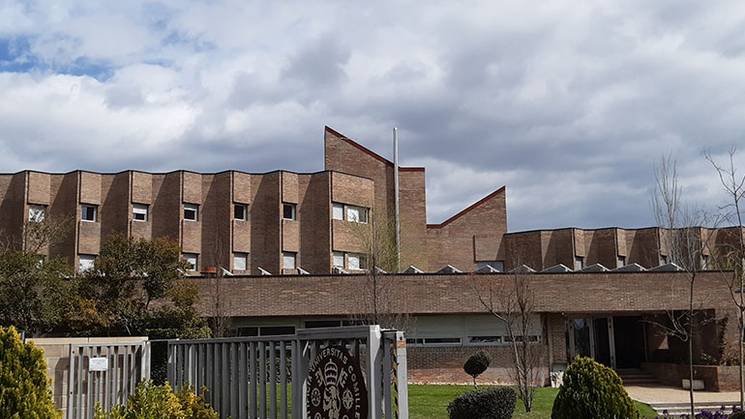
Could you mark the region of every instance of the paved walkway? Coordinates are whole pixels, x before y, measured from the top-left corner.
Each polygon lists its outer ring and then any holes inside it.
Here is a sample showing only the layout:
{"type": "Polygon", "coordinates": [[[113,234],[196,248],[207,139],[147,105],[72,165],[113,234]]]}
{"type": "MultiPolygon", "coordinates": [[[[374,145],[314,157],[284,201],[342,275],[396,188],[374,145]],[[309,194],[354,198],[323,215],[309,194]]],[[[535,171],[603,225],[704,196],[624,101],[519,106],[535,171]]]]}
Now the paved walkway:
{"type": "MultiPolygon", "coordinates": [[[[626,389],[632,399],[648,404],[689,403],[689,391],[681,388],[657,386],[625,386],[626,389]]],[[[694,402],[699,403],[731,405],[734,403],[739,403],[739,392],[722,392],[694,391],[694,402]]]]}

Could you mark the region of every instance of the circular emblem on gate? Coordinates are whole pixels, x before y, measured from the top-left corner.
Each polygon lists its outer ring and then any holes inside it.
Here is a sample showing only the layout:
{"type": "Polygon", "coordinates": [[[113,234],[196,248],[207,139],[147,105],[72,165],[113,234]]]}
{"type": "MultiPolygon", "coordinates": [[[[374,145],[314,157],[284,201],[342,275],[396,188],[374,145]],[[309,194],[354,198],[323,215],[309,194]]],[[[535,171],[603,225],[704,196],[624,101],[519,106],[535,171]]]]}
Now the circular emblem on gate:
{"type": "Polygon", "coordinates": [[[363,376],[360,368],[358,359],[353,357],[344,347],[332,346],[320,351],[310,365],[309,376],[306,399],[308,419],[366,419],[368,415],[368,407],[367,392],[363,376]]]}

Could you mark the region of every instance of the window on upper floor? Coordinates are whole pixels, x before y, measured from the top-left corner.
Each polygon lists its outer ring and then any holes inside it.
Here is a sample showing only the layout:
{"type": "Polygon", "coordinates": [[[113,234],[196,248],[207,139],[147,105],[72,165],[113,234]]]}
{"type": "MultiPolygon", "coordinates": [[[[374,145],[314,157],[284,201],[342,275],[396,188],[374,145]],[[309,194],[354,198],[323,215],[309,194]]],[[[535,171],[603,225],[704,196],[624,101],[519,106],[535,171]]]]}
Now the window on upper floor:
{"type": "Polygon", "coordinates": [[[248,253],[242,253],[238,252],[233,254],[233,270],[236,271],[244,271],[244,272],[248,270],[248,253]]]}
{"type": "Polygon", "coordinates": [[[88,254],[80,254],[79,257],[78,271],[82,273],[94,269],[96,256],[88,254]]]}
{"type": "Polygon", "coordinates": [[[183,210],[184,220],[193,221],[198,221],[199,217],[199,205],[195,204],[189,204],[185,203],[183,206],[183,210]]]}
{"type": "Polygon", "coordinates": [[[578,271],[584,268],[585,266],[585,262],[584,257],[580,256],[575,256],[574,265],[574,270],[577,271],[578,271]]]}
{"type": "Polygon", "coordinates": [[[298,255],[294,252],[283,252],[283,269],[295,269],[296,267],[296,255],[298,255]]]}
{"type": "Polygon", "coordinates": [[[332,206],[332,219],[339,220],[343,220],[344,218],[344,205],[339,203],[333,203],[332,206]]]}
{"type": "Polygon", "coordinates": [[[148,220],[149,206],[145,204],[132,204],[132,217],[134,221],[145,222],[149,221],[148,220]]]}
{"type": "Polygon", "coordinates": [[[195,253],[183,253],[182,256],[183,260],[187,263],[187,271],[193,272],[197,271],[198,267],[198,261],[199,255],[195,253]]]}
{"type": "Polygon", "coordinates": [[[333,252],[333,256],[332,265],[334,267],[338,267],[343,269],[345,266],[345,256],[343,252],[333,252]]]}
{"type": "Polygon", "coordinates": [[[348,205],[345,206],[346,212],[346,219],[351,222],[366,223],[368,222],[368,210],[367,208],[348,205]]]}
{"type": "Polygon", "coordinates": [[[245,204],[235,203],[234,206],[234,219],[243,221],[247,220],[248,216],[248,206],[245,204]]]}
{"type": "Polygon", "coordinates": [[[30,205],[28,211],[29,211],[28,216],[29,214],[28,221],[31,222],[43,222],[46,217],[47,207],[44,205],[30,205]]]}
{"type": "Polygon", "coordinates": [[[366,259],[365,255],[350,253],[346,254],[348,269],[351,270],[363,270],[367,269],[366,259]]]}
{"type": "Polygon", "coordinates": [[[504,272],[504,262],[502,261],[478,261],[477,264],[476,269],[478,270],[483,268],[487,266],[489,266],[501,272],[504,272]]]}
{"type": "Polygon", "coordinates": [[[296,204],[290,203],[283,203],[283,207],[282,218],[286,220],[296,220],[296,204]]]}
{"type": "Polygon", "coordinates": [[[92,205],[85,204],[81,206],[81,220],[88,222],[97,222],[97,205],[92,205]]]}

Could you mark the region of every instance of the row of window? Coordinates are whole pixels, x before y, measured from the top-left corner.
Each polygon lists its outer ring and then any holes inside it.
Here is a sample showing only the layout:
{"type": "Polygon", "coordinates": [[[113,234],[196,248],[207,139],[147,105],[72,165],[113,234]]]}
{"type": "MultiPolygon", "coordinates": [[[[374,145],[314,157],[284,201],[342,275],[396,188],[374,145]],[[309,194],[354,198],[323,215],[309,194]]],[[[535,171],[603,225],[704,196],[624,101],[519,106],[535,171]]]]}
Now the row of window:
{"type": "Polygon", "coordinates": [[[366,256],[361,254],[356,253],[344,252],[338,252],[334,251],[332,259],[332,266],[338,268],[350,270],[363,270],[368,269],[366,256]]]}
{"type": "MultiPolygon", "coordinates": [[[[414,346],[437,346],[472,345],[494,346],[505,345],[512,342],[512,339],[507,335],[503,336],[477,336],[455,337],[419,337],[407,338],[407,344],[414,346]]],[[[541,335],[530,335],[527,342],[537,343],[541,341],[541,335]]],[[[522,336],[515,336],[516,342],[522,342],[525,338],[522,336]]]]}
{"type": "Polygon", "coordinates": [[[343,204],[334,202],[336,203],[332,203],[332,219],[337,220],[345,220],[351,222],[364,223],[368,223],[369,219],[369,208],[343,204]]]}
{"type": "MultiPolygon", "coordinates": [[[[352,222],[367,223],[369,218],[369,209],[360,207],[334,203],[332,213],[333,218],[341,220],[345,219],[352,222]]],[[[81,216],[81,220],[91,222],[98,222],[98,206],[90,204],[83,204],[80,206],[81,216]]],[[[132,204],[132,219],[135,221],[147,222],[149,218],[149,205],[145,204],[132,204]]],[[[29,222],[41,222],[46,218],[47,207],[44,205],[29,205],[29,222]]],[[[189,221],[199,221],[199,204],[183,203],[183,219],[189,221]]],[[[245,221],[249,218],[248,204],[235,203],[233,206],[233,220],[245,221]]],[[[283,203],[282,214],[282,218],[286,220],[297,220],[296,204],[288,203],[283,203]]]]}

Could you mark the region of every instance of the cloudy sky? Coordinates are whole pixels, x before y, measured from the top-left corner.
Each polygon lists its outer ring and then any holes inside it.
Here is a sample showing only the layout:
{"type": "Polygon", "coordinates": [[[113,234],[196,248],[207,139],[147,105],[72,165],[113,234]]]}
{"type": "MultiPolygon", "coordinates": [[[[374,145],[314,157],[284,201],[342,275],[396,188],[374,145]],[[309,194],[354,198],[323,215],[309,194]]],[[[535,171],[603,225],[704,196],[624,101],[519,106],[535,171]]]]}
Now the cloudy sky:
{"type": "Polygon", "coordinates": [[[711,207],[722,201],[713,172],[701,155],[706,150],[718,155],[739,142],[745,156],[745,3],[741,1],[600,1],[482,2],[303,2],[195,1],[47,2],[0,0],[0,172],[27,169],[63,171],[79,168],[104,171],[189,169],[211,172],[231,168],[257,172],[281,168],[299,171],[322,170],[322,126],[329,125],[388,157],[392,126],[401,127],[402,164],[427,166],[428,221],[439,222],[505,183],[507,187],[510,230],[568,226],[651,226],[650,196],[653,162],[668,152],[676,156],[688,197],[711,207]]]}

